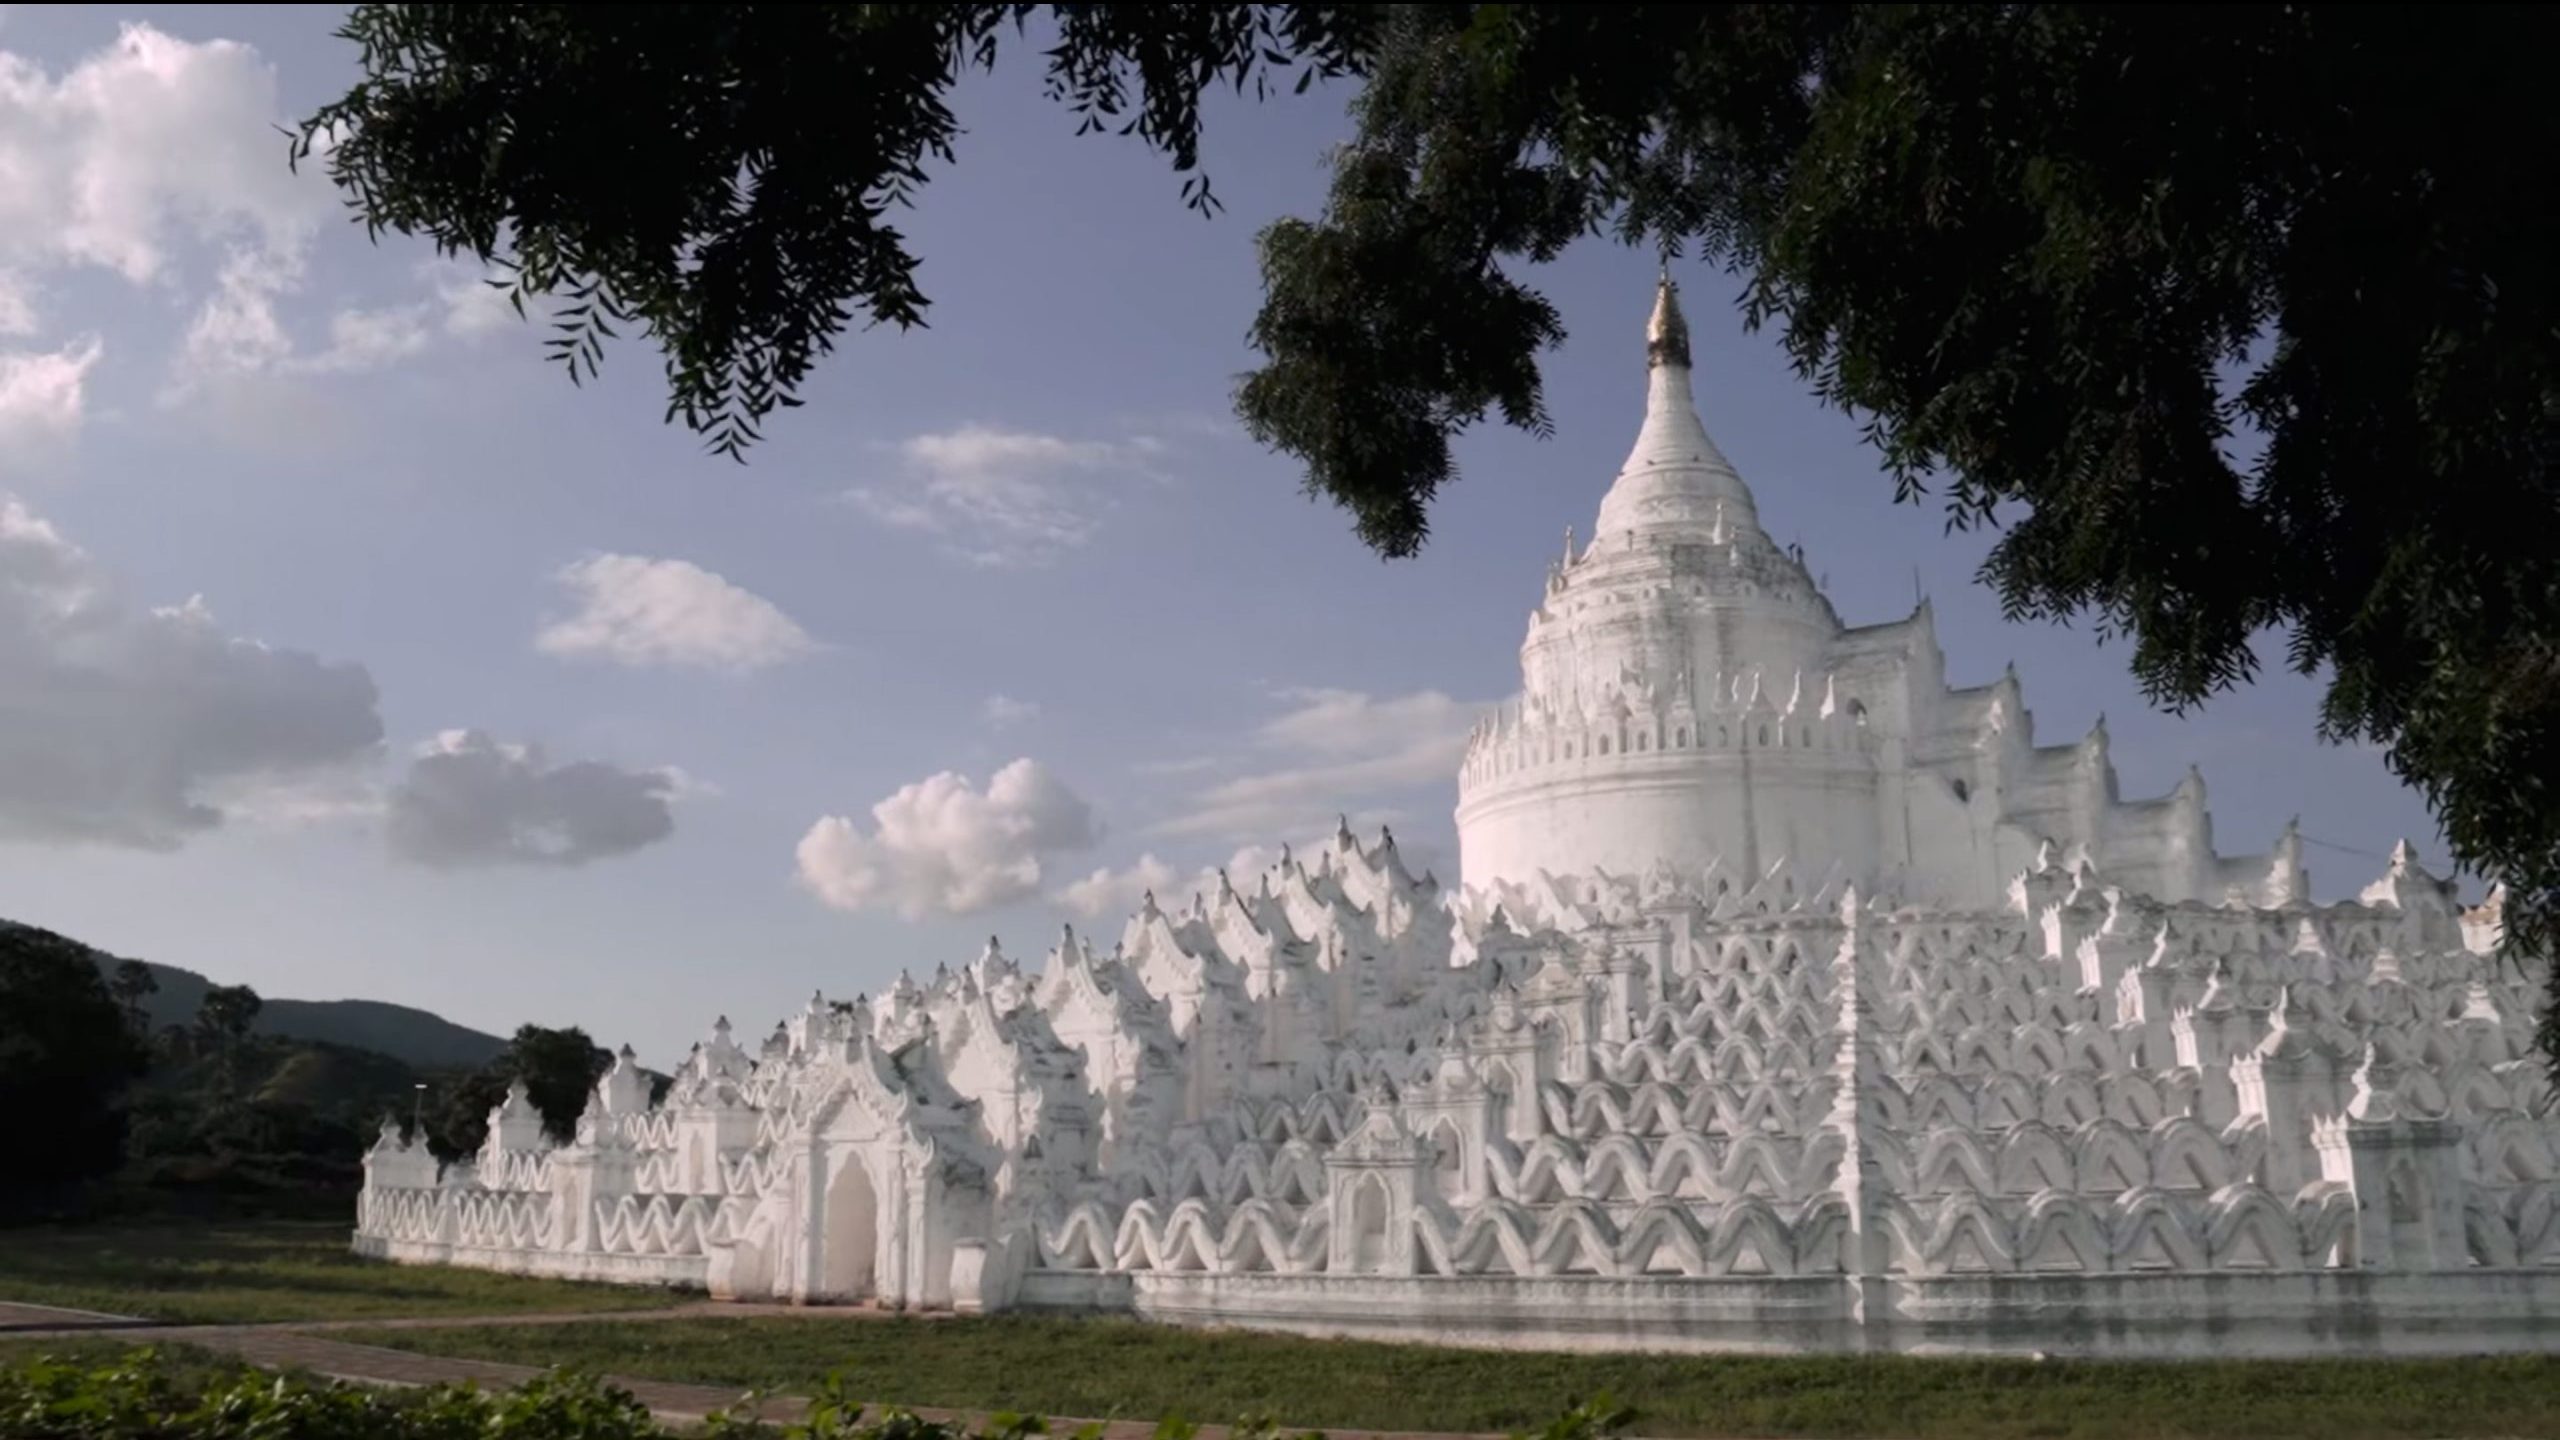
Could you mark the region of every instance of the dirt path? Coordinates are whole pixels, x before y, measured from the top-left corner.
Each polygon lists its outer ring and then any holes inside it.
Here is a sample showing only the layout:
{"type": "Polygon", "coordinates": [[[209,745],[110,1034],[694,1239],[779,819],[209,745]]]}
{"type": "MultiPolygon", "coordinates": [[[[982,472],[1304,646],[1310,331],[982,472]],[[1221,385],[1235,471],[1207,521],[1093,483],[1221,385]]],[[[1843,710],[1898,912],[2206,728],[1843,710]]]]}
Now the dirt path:
{"type": "Polygon", "coordinates": [[[106,1328],[148,1325],[154,1323],[134,1317],[23,1302],[0,1301],[0,1337],[21,1331],[42,1334],[83,1332],[106,1328]]]}

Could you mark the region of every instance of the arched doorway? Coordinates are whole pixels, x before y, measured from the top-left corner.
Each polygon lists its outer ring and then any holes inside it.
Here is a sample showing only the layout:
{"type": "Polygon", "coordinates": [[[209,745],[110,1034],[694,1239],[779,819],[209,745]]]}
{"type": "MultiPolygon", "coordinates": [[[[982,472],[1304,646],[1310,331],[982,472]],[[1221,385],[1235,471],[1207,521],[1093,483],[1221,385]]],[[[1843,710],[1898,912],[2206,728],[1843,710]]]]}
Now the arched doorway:
{"type": "Polygon", "coordinates": [[[879,1240],[877,1196],[862,1157],[850,1149],[840,1152],[828,1184],[819,1238],[822,1267],[820,1298],[847,1302],[871,1297],[875,1291],[875,1260],[879,1240]]]}
{"type": "Polygon", "coordinates": [[[1353,1246],[1351,1253],[1355,1273],[1372,1274],[1384,1272],[1386,1259],[1388,1199],[1384,1183],[1373,1176],[1362,1180],[1355,1191],[1352,1212],[1353,1246]]]}
{"type": "Polygon", "coordinates": [[[1455,1124],[1444,1119],[1432,1128],[1431,1135],[1432,1170],[1438,1193],[1443,1199],[1454,1201],[1462,1195],[1465,1187],[1465,1176],[1463,1170],[1463,1149],[1455,1124]]]}

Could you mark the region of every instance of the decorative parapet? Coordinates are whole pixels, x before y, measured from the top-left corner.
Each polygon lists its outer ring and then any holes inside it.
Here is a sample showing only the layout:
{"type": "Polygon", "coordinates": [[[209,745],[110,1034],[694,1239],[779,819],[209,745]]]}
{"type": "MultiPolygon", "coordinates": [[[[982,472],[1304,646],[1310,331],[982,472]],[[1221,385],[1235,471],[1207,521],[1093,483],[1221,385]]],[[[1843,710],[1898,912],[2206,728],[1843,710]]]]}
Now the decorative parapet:
{"type": "MultiPolygon", "coordinates": [[[[2560,1148],[2524,1047],[2529,984],[2467,949],[2397,949],[2397,915],[2353,905],[2258,915],[2152,902],[2051,855],[2048,904],[1983,913],[1904,907],[1778,869],[1720,893],[1674,875],[1549,877],[1540,913],[1517,891],[1432,912],[1458,959],[1341,1017],[1326,986],[1359,966],[1309,962],[1263,996],[1211,983],[1188,1035],[1171,1034],[1149,972],[1183,984],[1180,966],[1135,967],[1067,937],[1036,982],[993,950],[877,1004],[815,1001],[751,1058],[715,1026],[658,1105],[634,1109],[636,1059],[599,1087],[577,1145],[544,1149],[521,1099],[501,1106],[478,1164],[444,1169],[392,1132],[370,1154],[357,1243],[372,1253],[819,1300],[862,1294],[929,1307],[1139,1303],[1161,1288],[1234,1277],[1233,1305],[1285,1285],[1310,1316],[1425,1275],[1502,1294],[1622,1294],[1822,1293],[1853,1335],[1889,1345],[1925,1299],[1998,1275],[2009,1285],[2248,1284],[2340,1270],[2410,1282],[2493,1266],[2560,1273],[2560,1148]]],[[[1204,919],[1157,917],[1203,972],[1229,963],[1204,919]]],[[[1354,862],[1321,846],[1308,884],[1354,862]]],[[[1288,906],[1291,877],[1274,872],[1268,905],[1288,906]]]]}

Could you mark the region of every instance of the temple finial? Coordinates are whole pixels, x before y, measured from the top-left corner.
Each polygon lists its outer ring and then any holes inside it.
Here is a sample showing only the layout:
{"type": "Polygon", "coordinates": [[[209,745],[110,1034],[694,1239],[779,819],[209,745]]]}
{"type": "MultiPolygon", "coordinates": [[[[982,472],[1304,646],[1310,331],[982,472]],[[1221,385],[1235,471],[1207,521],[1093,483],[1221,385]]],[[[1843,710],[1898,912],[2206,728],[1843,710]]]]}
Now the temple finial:
{"type": "Polygon", "coordinates": [[[1669,275],[1666,262],[1659,276],[1655,303],[1647,328],[1647,350],[1649,367],[1672,365],[1687,369],[1691,364],[1689,331],[1677,301],[1677,287],[1669,275]]]}

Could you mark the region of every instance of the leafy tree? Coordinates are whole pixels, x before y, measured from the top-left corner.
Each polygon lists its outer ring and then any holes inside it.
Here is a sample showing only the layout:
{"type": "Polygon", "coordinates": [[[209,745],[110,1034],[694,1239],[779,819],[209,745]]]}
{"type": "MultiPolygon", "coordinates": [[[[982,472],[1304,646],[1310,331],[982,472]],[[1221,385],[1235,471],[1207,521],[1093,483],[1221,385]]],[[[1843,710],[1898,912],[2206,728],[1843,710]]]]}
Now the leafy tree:
{"type": "Polygon", "coordinates": [[[250,986],[210,986],[200,1001],[194,1028],[203,1047],[211,1048],[219,1062],[216,1078],[221,1096],[236,1099],[241,1088],[241,1046],[250,1034],[263,1001],[250,986]]]}
{"type": "Polygon", "coordinates": [[[148,964],[137,960],[127,959],[118,963],[108,984],[109,991],[123,1009],[128,1026],[138,1035],[148,1033],[147,997],[158,992],[159,985],[148,964]]]}
{"type": "MultiPolygon", "coordinates": [[[[992,66],[1005,30],[1052,9],[1062,37],[1049,56],[1049,87],[1095,129],[1113,123],[1196,170],[1200,91],[1213,83],[1254,84],[1305,61],[1303,74],[1343,72],[1376,6],[798,5],[637,7],[357,5],[338,33],[361,47],[364,80],[301,127],[295,161],[318,153],[370,228],[431,236],[442,249],[505,264],[516,302],[547,295],[561,300],[550,350],[575,379],[592,373],[616,327],[642,330],[665,347],[671,418],[678,416],[734,457],[796,390],[858,308],[870,325],[918,326],[928,304],[893,216],[923,186],[928,162],[949,162],[959,125],[943,98],[966,68],[992,66]]],[[[1204,211],[1217,205],[1206,179],[1194,174],[1184,198],[1204,211]]]]}
{"type": "Polygon", "coordinates": [[[526,1024],[513,1035],[505,1061],[509,1066],[509,1078],[524,1082],[531,1102],[543,1118],[546,1131],[556,1140],[566,1141],[574,1135],[577,1120],[585,1111],[593,1088],[614,1062],[611,1052],[595,1044],[581,1028],[552,1029],[526,1024]]]}
{"type": "Polygon", "coordinates": [[[582,1028],[553,1029],[528,1024],[520,1027],[501,1056],[438,1094],[427,1127],[431,1145],[448,1158],[475,1154],[486,1139],[488,1111],[503,1101],[510,1085],[521,1080],[551,1139],[568,1142],[595,1086],[614,1061],[611,1053],[594,1043],[582,1028]]]}
{"type": "Polygon", "coordinates": [[[196,1023],[200,1035],[219,1046],[236,1046],[250,1034],[264,1001],[247,985],[210,986],[200,1001],[196,1023]]]}
{"type": "Polygon", "coordinates": [[[466,1074],[449,1085],[430,1091],[424,1116],[426,1137],[432,1149],[447,1161],[474,1156],[486,1140],[488,1112],[504,1100],[509,1083],[502,1059],[466,1074]]]}
{"type": "MultiPolygon", "coordinates": [[[[2081,618],[2130,643],[2132,669],[2158,703],[2182,709],[2255,674],[2270,633],[2295,668],[2329,677],[2323,735],[2372,741],[2437,810],[2458,859],[2507,882],[2510,938],[2546,955],[2560,935],[2560,521],[2560,208],[2549,205],[2560,126],[2542,74],[2560,19],[2526,8],[1737,5],[356,7],[347,24],[366,78],[303,131],[366,221],[510,267],[514,295],[561,300],[553,353],[581,376],[619,324],[665,351],[671,411],[734,456],[850,322],[919,324],[927,305],[891,215],[950,152],[949,88],[1034,10],[1053,11],[1047,86],[1090,127],[1113,126],[1166,154],[1201,208],[1198,99],[1208,87],[1347,73],[1363,83],[1324,213],[1262,236],[1266,300],[1252,337],[1269,362],[1240,387],[1239,412],[1386,556],[1418,550],[1458,433],[1490,416],[1543,433],[1539,354],[1563,336],[1555,309],[1517,276],[1586,234],[1704,255],[1740,274],[1745,317],[1775,324],[1814,390],[1864,420],[1903,501],[1937,491],[1953,524],[2004,527],[1983,572],[2013,617],[2081,618]]],[[[2543,1041],[2560,1066],[2560,1006],[2543,1041]]]]}
{"type": "Polygon", "coordinates": [[[26,927],[0,926],[0,1116],[7,1116],[10,1156],[0,1175],[0,1207],[32,1201],[61,1185],[108,1174],[120,1163],[125,1131],[124,1091],[143,1068],[144,1055],[86,948],[51,933],[26,927]]]}

